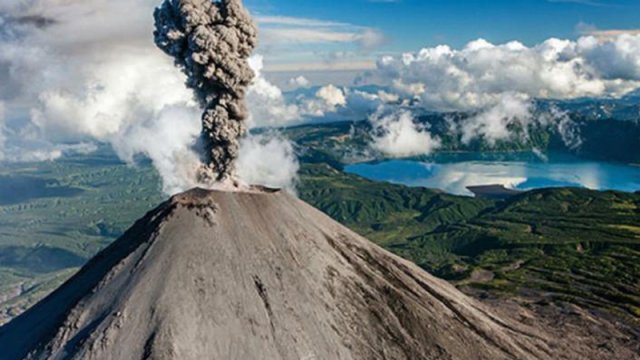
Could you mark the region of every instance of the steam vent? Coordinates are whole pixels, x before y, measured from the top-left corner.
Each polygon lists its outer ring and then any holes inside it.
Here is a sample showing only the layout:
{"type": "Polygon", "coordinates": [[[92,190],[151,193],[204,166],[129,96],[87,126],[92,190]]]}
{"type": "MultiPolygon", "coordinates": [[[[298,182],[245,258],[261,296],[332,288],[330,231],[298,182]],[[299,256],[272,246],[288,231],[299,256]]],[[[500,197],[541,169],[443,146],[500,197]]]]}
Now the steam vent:
{"type": "Polygon", "coordinates": [[[566,350],[553,344],[543,332],[500,318],[483,305],[467,297],[450,285],[426,273],[416,266],[391,254],[345,228],[315,209],[285,192],[258,190],[240,193],[207,191],[197,189],[174,197],[138,221],[125,235],[95,257],[76,275],[50,296],[0,330],[0,356],[2,360],[27,359],[291,359],[553,359],[570,358],[566,350]]]}

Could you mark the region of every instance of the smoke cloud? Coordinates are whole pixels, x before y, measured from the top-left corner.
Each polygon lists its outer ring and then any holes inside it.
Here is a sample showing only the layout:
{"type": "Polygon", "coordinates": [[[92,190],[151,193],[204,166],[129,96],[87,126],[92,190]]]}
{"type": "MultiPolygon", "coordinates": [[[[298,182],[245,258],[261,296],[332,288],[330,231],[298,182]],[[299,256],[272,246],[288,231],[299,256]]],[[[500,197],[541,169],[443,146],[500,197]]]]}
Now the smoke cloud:
{"type": "MultiPolygon", "coordinates": [[[[190,91],[184,87],[185,77],[161,51],[156,49],[150,36],[153,30],[152,21],[139,21],[148,18],[157,4],[157,0],[144,0],[132,2],[127,0],[67,0],[63,2],[51,0],[35,0],[10,3],[2,2],[0,17],[0,99],[5,102],[8,119],[5,134],[9,134],[4,147],[4,161],[32,161],[53,160],[70,153],[87,152],[96,148],[91,141],[109,143],[123,159],[133,162],[134,153],[147,155],[164,178],[163,189],[169,193],[186,189],[194,182],[185,175],[173,176],[186,180],[177,186],[177,181],[168,175],[173,171],[171,163],[191,164],[181,159],[197,157],[191,148],[199,136],[198,105],[190,91]],[[178,134],[170,142],[166,134],[178,134]],[[169,113],[175,114],[172,122],[167,119],[169,113]],[[24,21],[18,19],[43,19],[38,21],[24,21]]],[[[196,170],[190,169],[184,173],[191,173],[196,170]]]]}
{"type": "Polygon", "coordinates": [[[238,159],[238,176],[244,181],[248,183],[262,185],[275,188],[283,188],[295,193],[295,188],[298,171],[300,167],[293,144],[288,140],[274,132],[260,135],[250,135],[244,138],[241,142],[241,148],[240,155],[238,159]]]}
{"type": "Polygon", "coordinates": [[[163,180],[163,192],[173,194],[181,192],[198,185],[198,171],[201,163],[199,158],[193,150],[196,137],[200,130],[199,122],[192,120],[197,119],[200,113],[196,108],[189,108],[181,106],[170,106],[164,108],[154,116],[122,132],[111,141],[116,152],[120,158],[130,163],[134,163],[134,159],[137,154],[145,154],[152,162],[163,180]]]}
{"type": "MultiPolygon", "coordinates": [[[[109,143],[120,158],[132,164],[140,153],[149,158],[162,177],[164,193],[172,194],[200,185],[197,176],[201,167],[201,127],[202,109],[191,90],[184,86],[188,78],[174,65],[173,60],[156,47],[150,35],[154,29],[150,15],[158,4],[158,0],[143,0],[132,2],[128,0],[35,0],[0,3],[0,102],[6,105],[4,131],[1,130],[0,161],[39,161],[54,160],[67,154],[89,152],[96,149],[92,141],[109,143]],[[41,21],[19,20],[25,19],[46,19],[41,21]]],[[[248,126],[269,125],[280,118],[266,97],[255,96],[251,104],[254,123],[248,126]],[[270,120],[265,114],[272,114],[270,120]]],[[[284,104],[284,96],[260,75],[252,82],[250,93],[265,93],[262,89],[275,90],[284,104]]],[[[286,121],[300,120],[299,114],[294,114],[286,121]]],[[[243,174],[256,172],[244,165],[243,174]]],[[[246,160],[243,164],[260,164],[246,160]]]]}
{"type": "Polygon", "coordinates": [[[247,89],[253,78],[254,74],[249,65],[248,60],[257,42],[257,30],[248,12],[244,9],[240,0],[223,0],[219,2],[208,0],[165,0],[154,14],[156,23],[155,40],[157,46],[175,58],[176,65],[187,75],[187,86],[193,90],[198,101],[205,111],[202,117],[202,142],[205,152],[205,170],[201,175],[201,181],[208,182],[212,180],[220,181],[234,177],[234,163],[238,155],[240,138],[246,133],[247,110],[244,101],[247,89]]]}

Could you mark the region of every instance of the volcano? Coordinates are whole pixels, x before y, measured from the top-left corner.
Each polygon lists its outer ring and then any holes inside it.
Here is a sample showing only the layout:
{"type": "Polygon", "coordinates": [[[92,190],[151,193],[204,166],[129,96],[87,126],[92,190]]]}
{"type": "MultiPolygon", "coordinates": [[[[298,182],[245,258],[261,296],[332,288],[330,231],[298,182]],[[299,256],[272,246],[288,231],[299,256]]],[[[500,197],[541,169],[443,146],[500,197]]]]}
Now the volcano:
{"type": "Polygon", "coordinates": [[[141,219],[118,240],[101,252],[60,288],[21,316],[0,329],[0,358],[4,360],[23,359],[307,359],[541,359],[562,358],[559,348],[543,332],[500,317],[483,304],[464,295],[451,285],[428,274],[415,265],[384,250],[332,220],[322,213],[286,192],[258,189],[245,192],[225,192],[196,189],[174,197],[141,219]]]}

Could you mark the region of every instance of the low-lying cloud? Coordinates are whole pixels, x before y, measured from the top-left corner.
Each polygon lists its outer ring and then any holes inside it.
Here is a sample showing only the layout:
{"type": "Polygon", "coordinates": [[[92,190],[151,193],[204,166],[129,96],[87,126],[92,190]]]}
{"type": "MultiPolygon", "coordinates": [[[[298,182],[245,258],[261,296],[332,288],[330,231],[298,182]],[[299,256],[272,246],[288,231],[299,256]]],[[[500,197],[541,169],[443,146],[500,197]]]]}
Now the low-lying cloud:
{"type": "Polygon", "coordinates": [[[457,130],[461,135],[461,139],[464,144],[469,144],[473,139],[482,138],[491,145],[495,145],[498,140],[506,140],[514,136],[512,130],[513,126],[518,126],[525,134],[529,127],[534,122],[533,105],[525,96],[514,94],[506,94],[499,98],[497,103],[481,111],[475,115],[462,122],[457,130]]]}
{"type": "Polygon", "coordinates": [[[570,149],[577,149],[582,144],[582,140],[579,126],[570,117],[568,113],[559,109],[555,106],[550,106],[544,109],[540,109],[535,102],[523,94],[504,94],[496,104],[480,110],[463,119],[456,121],[452,118],[448,118],[450,134],[459,136],[462,143],[467,145],[476,140],[482,140],[490,146],[495,146],[498,141],[517,141],[526,143],[530,141],[530,131],[537,129],[553,130],[559,134],[566,147],[570,149]]]}
{"type": "Polygon", "coordinates": [[[424,125],[416,123],[413,115],[407,110],[395,110],[390,113],[385,112],[385,110],[381,109],[371,116],[369,120],[373,128],[372,140],[371,144],[372,148],[388,156],[395,157],[407,157],[421,155],[428,155],[441,146],[441,142],[439,138],[433,136],[424,125]]]}

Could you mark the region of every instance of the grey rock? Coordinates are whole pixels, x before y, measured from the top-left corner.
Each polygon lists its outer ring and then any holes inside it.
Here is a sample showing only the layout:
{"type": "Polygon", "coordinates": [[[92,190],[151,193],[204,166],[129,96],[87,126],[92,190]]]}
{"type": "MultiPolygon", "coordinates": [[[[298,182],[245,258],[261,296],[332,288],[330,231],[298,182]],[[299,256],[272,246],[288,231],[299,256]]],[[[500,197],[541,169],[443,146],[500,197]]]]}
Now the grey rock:
{"type": "Polygon", "coordinates": [[[324,214],[285,192],[261,191],[239,193],[207,191],[196,189],[173,198],[137,222],[125,235],[95,257],[80,272],[47,298],[0,330],[0,358],[4,360],[25,359],[243,359],[488,359],[551,359],[572,358],[571,353],[541,331],[499,316],[488,307],[464,295],[451,285],[428,274],[415,265],[384,250],[332,220],[324,214]]]}

